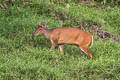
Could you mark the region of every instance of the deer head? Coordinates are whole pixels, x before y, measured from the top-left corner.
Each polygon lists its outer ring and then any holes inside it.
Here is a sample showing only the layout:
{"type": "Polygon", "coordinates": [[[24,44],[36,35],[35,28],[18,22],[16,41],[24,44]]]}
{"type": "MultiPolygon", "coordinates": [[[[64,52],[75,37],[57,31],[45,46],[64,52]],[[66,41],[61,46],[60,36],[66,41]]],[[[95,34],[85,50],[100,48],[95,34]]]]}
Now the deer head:
{"type": "Polygon", "coordinates": [[[48,28],[48,27],[45,22],[43,22],[39,25],[38,25],[36,30],[33,35],[34,37],[39,35],[42,34],[43,34],[43,30],[48,28]]]}

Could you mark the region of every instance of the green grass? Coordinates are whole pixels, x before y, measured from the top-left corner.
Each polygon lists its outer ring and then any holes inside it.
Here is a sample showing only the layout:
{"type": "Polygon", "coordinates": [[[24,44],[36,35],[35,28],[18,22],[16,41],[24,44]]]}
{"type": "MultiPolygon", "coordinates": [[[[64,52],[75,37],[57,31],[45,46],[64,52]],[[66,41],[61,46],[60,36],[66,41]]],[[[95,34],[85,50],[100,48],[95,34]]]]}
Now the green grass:
{"type": "Polygon", "coordinates": [[[119,36],[120,32],[120,13],[119,15],[120,8],[117,6],[112,7],[108,5],[106,6],[102,6],[99,8],[91,7],[90,9],[89,7],[72,2],[68,3],[70,4],[70,8],[65,8],[65,4],[69,2],[59,4],[57,3],[55,4],[52,2],[40,0],[30,0],[28,5],[23,5],[23,3],[16,2],[14,5],[9,7],[10,11],[10,13],[6,13],[1,7],[0,10],[0,80],[119,80],[120,78],[120,45],[116,42],[112,40],[108,39],[103,40],[98,37],[94,34],[94,44],[90,49],[93,55],[93,59],[92,61],[84,54],[82,52],[77,46],[71,45],[65,45],[64,47],[64,51],[65,51],[64,55],[60,55],[60,52],[58,47],[58,45],[54,51],[50,51],[51,42],[48,39],[47,41],[43,35],[33,38],[32,37],[37,25],[44,21],[48,24],[49,29],[64,26],[78,27],[78,25],[76,25],[77,20],[81,20],[79,21],[84,22],[93,26],[97,24],[97,25],[101,25],[101,27],[103,30],[119,36]],[[60,18],[65,18],[63,17],[68,16],[64,19],[64,23],[60,18]]]}

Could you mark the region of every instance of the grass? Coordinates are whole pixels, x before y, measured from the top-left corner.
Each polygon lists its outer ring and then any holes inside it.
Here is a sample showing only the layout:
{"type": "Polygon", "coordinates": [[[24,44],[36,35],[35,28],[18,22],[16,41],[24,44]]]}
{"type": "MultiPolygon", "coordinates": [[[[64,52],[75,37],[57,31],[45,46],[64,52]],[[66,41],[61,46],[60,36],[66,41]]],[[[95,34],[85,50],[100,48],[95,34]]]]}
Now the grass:
{"type": "Polygon", "coordinates": [[[103,30],[119,36],[120,32],[119,33],[120,27],[119,29],[120,21],[119,23],[120,16],[119,12],[120,10],[119,6],[114,6],[112,9],[112,7],[108,5],[106,6],[102,6],[99,8],[92,7],[90,8],[86,6],[75,3],[74,2],[70,3],[70,8],[66,8],[65,5],[69,2],[59,4],[57,3],[55,4],[52,2],[40,0],[30,0],[28,5],[24,5],[18,1],[14,5],[9,7],[10,11],[10,13],[6,13],[3,9],[0,8],[0,52],[0,80],[119,80],[120,78],[120,45],[116,42],[115,41],[106,39],[104,40],[94,35],[94,44],[90,49],[93,55],[93,59],[92,61],[85,55],[82,52],[77,46],[71,45],[64,45],[65,51],[64,55],[60,55],[60,52],[57,46],[54,51],[50,51],[50,47],[51,45],[50,41],[46,40],[42,35],[32,39],[32,35],[35,30],[37,25],[44,21],[48,24],[49,28],[49,29],[57,27],[64,26],[78,27],[76,24],[77,20],[81,20],[79,21],[84,22],[93,26],[97,24],[100,25],[103,30]]]}

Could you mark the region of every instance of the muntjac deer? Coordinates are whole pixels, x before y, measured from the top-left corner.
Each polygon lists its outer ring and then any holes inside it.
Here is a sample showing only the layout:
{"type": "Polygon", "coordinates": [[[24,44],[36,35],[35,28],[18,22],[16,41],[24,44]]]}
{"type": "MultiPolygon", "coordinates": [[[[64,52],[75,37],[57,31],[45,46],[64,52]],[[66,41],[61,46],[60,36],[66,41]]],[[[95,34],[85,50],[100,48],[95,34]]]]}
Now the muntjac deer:
{"type": "Polygon", "coordinates": [[[62,54],[63,52],[63,44],[73,44],[78,45],[81,50],[88,56],[91,58],[89,59],[92,59],[92,55],[90,51],[88,49],[89,46],[93,44],[93,36],[89,34],[90,33],[84,31],[77,28],[66,27],[62,27],[53,29],[48,29],[47,25],[45,23],[41,23],[38,27],[33,35],[33,36],[37,36],[41,34],[42,34],[48,39],[51,41],[52,45],[50,50],[55,50],[53,49],[57,46],[55,45],[59,45],[59,47],[62,54]]]}

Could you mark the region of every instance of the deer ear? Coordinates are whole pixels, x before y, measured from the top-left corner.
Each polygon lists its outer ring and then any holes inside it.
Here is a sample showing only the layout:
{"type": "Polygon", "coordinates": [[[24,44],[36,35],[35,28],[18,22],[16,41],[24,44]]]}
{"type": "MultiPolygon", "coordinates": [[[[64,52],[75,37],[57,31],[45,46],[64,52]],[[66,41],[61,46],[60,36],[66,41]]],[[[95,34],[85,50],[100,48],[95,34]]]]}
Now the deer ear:
{"type": "Polygon", "coordinates": [[[45,22],[41,22],[41,24],[45,26],[47,24],[45,22]]]}
{"type": "Polygon", "coordinates": [[[48,27],[45,22],[40,23],[45,27],[43,28],[48,28],[48,27]]]}
{"type": "Polygon", "coordinates": [[[40,25],[37,25],[36,28],[39,28],[40,25]]]}
{"type": "Polygon", "coordinates": [[[42,27],[39,25],[37,25],[37,28],[42,27]]]}

